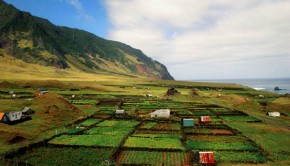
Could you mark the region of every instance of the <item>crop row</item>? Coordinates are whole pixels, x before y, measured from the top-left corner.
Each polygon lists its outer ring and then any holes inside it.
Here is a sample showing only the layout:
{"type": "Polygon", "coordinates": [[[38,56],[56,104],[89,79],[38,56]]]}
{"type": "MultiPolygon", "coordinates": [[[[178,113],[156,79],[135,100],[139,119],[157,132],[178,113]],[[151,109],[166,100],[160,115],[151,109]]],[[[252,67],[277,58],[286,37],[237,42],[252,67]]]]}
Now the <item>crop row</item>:
{"type": "MultiPolygon", "coordinates": [[[[37,148],[30,151],[26,153],[16,160],[21,161],[24,163],[27,162],[27,165],[61,165],[68,165],[72,166],[85,165],[104,165],[105,163],[104,161],[109,159],[113,152],[113,150],[108,148],[103,149],[97,148],[91,149],[93,148],[74,148],[64,147],[60,148],[46,147],[40,147],[42,148],[37,148]]],[[[10,165],[15,165],[15,163],[13,164],[10,165]]]]}
{"type": "Polygon", "coordinates": [[[103,119],[97,119],[89,118],[91,119],[86,119],[86,120],[78,124],[78,125],[87,127],[88,126],[89,126],[93,125],[101,121],[103,119]]]}
{"type": "Polygon", "coordinates": [[[211,150],[241,150],[250,151],[254,151],[258,150],[258,148],[254,146],[249,142],[213,142],[195,141],[190,140],[185,142],[188,148],[193,149],[211,150]]]}
{"type": "MultiPolygon", "coordinates": [[[[129,132],[133,130],[133,128],[127,128],[111,127],[94,127],[84,132],[86,134],[88,134],[93,135],[91,134],[98,135],[96,134],[104,135],[117,135],[126,136],[129,132]]],[[[105,137],[107,136],[103,136],[105,137]]]]}
{"type": "Polygon", "coordinates": [[[124,136],[120,135],[62,135],[60,136],[55,138],[48,142],[51,144],[60,145],[69,145],[88,146],[94,146],[113,147],[118,147],[122,140],[124,136]]]}
{"type": "Polygon", "coordinates": [[[184,131],[186,134],[207,134],[222,135],[231,135],[235,134],[230,130],[220,129],[214,129],[202,128],[198,129],[192,128],[185,128],[184,131]]]}
{"type": "Polygon", "coordinates": [[[122,164],[127,165],[125,164],[138,165],[190,165],[190,159],[188,154],[183,152],[160,152],[140,151],[128,151],[126,150],[121,152],[118,159],[118,164],[122,164]]]}
{"type": "Polygon", "coordinates": [[[259,163],[263,163],[267,161],[266,157],[262,154],[258,152],[246,152],[228,151],[218,151],[216,152],[215,153],[215,159],[219,162],[244,162],[259,163]]]}
{"type": "Polygon", "coordinates": [[[102,122],[98,124],[97,125],[97,126],[102,127],[111,127],[126,128],[132,128],[140,124],[140,122],[136,121],[126,121],[122,120],[124,121],[112,120],[107,120],[102,122]]]}
{"type": "Polygon", "coordinates": [[[180,130],[181,126],[180,124],[176,123],[161,123],[153,122],[149,122],[147,123],[146,123],[141,126],[140,125],[140,129],[148,129],[163,130],[180,130]]]}
{"type": "Polygon", "coordinates": [[[241,121],[252,122],[259,121],[259,120],[251,116],[220,116],[223,120],[228,121],[241,121]]]}
{"type": "Polygon", "coordinates": [[[180,139],[172,138],[156,138],[138,137],[129,137],[125,142],[124,147],[133,148],[139,148],[144,149],[142,148],[155,149],[169,149],[182,150],[186,149],[182,146],[180,139]]]}
{"type": "Polygon", "coordinates": [[[217,135],[187,135],[187,140],[197,141],[212,142],[245,142],[248,140],[244,137],[239,135],[235,136],[231,136],[217,135]]]}

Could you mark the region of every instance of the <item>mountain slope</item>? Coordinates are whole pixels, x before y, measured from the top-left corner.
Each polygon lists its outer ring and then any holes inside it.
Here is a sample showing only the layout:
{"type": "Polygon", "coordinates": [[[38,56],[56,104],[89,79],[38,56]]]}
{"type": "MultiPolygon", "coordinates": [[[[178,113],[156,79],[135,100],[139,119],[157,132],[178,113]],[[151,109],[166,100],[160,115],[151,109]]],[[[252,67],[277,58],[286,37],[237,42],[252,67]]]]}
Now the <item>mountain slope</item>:
{"type": "Polygon", "coordinates": [[[33,16],[29,13],[20,11],[13,7],[0,0],[0,52],[10,55],[29,63],[39,64],[45,66],[52,66],[63,69],[72,68],[91,73],[99,71],[129,75],[136,75],[143,76],[155,79],[174,79],[167,70],[165,66],[158,62],[153,60],[145,55],[141,50],[135,49],[128,45],[118,42],[104,39],[85,31],[66,27],[56,26],[51,23],[47,20],[33,16]]]}

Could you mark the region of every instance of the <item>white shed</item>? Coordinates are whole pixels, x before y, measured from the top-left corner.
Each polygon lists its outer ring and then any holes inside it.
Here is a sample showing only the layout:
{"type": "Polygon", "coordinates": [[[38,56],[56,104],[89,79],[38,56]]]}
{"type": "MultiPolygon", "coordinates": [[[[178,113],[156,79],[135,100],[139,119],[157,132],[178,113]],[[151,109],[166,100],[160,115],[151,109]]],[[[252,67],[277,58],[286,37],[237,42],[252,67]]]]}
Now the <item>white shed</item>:
{"type": "Polygon", "coordinates": [[[22,112],[20,111],[18,112],[10,112],[6,113],[6,114],[10,121],[15,121],[20,120],[22,116],[22,112]]]}
{"type": "Polygon", "coordinates": [[[267,115],[273,117],[280,117],[280,113],[278,112],[268,112],[267,115]]]}
{"type": "Polygon", "coordinates": [[[116,112],[114,113],[119,114],[124,114],[126,112],[123,110],[116,110],[116,112]]]}
{"type": "Polygon", "coordinates": [[[163,117],[168,118],[170,115],[170,109],[160,109],[155,111],[151,113],[150,112],[150,116],[151,118],[156,117],[163,117]]]}

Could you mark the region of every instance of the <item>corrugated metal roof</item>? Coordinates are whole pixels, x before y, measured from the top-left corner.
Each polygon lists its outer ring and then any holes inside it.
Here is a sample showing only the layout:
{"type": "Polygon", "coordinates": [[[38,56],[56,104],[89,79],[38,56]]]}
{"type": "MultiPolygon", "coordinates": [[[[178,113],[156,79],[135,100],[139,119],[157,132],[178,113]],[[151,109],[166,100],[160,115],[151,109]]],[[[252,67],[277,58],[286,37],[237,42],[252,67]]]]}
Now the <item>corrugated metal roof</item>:
{"type": "Polygon", "coordinates": [[[210,116],[201,116],[200,118],[201,122],[210,122],[210,116]]]}
{"type": "Polygon", "coordinates": [[[205,164],[214,164],[215,163],[214,159],[214,155],[213,152],[199,152],[200,162],[200,163],[205,164]]]}

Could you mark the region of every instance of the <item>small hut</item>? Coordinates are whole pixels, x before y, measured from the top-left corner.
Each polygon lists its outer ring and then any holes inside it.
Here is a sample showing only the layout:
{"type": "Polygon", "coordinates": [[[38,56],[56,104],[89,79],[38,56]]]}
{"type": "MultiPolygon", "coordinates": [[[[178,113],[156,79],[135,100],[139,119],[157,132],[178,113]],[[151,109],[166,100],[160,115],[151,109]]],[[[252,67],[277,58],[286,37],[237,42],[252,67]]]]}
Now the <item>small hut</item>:
{"type": "Polygon", "coordinates": [[[170,117],[170,109],[160,109],[155,111],[151,113],[150,112],[150,116],[151,118],[156,117],[162,117],[166,118],[170,117]]]}
{"type": "Polygon", "coordinates": [[[35,113],[35,111],[30,108],[26,107],[22,109],[21,112],[25,115],[31,115],[35,113]]]}
{"type": "Polygon", "coordinates": [[[210,165],[214,165],[215,161],[214,160],[214,156],[213,152],[208,151],[206,152],[199,152],[199,163],[204,164],[210,165]]]}
{"type": "Polygon", "coordinates": [[[125,110],[116,110],[116,112],[114,112],[118,115],[122,115],[125,114],[125,110]]]}
{"type": "Polygon", "coordinates": [[[194,119],[192,118],[184,118],[183,121],[183,126],[186,127],[193,127],[194,125],[194,119]]]}
{"type": "Polygon", "coordinates": [[[7,123],[9,120],[6,114],[7,113],[0,112],[0,122],[5,123],[7,123]]]}
{"type": "Polygon", "coordinates": [[[273,117],[280,117],[281,116],[279,112],[268,112],[267,115],[273,117]]]}
{"type": "Polygon", "coordinates": [[[200,122],[205,123],[210,123],[210,116],[200,116],[200,122]]]}
{"type": "Polygon", "coordinates": [[[7,112],[6,114],[9,119],[10,122],[18,121],[21,120],[21,119],[23,115],[24,114],[20,111],[16,112],[7,112]]]}
{"type": "Polygon", "coordinates": [[[153,95],[151,94],[146,94],[146,97],[153,97],[153,95]]]}

